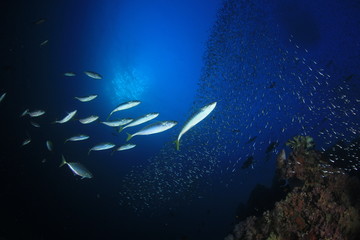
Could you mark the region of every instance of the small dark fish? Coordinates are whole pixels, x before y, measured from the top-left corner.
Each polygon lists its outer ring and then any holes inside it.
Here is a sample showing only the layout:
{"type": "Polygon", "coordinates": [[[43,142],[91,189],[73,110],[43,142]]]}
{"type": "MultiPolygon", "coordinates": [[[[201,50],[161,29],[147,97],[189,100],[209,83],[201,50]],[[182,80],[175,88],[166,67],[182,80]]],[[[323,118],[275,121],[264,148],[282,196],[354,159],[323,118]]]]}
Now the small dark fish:
{"type": "Polygon", "coordinates": [[[275,142],[271,142],[267,148],[265,152],[268,153],[272,152],[278,145],[278,143],[276,140],[275,142]]]}
{"type": "Polygon", "coordinates": [[[243,164],[241,168],[241,169],[245,169],[249,167],[253,164],[254,159],[253,156],[249,156],[243,164]]]}
{"type": "Polygon", "coordinates": [[[352,74],[350,75],[346,77],[345,77],[344,81],[347,82],[351,80],[353,78],[354,74],[352,74]]]}
{"type": "Polygon", "coordinates": [[[324,117],[320,123],[320,124],[324,123],[328,120],[330,120],[326,117],[324,117]]]}
{"type": "Polygon", "coordinates": [[[38,19],[39,20],[33,22],[33,24],[37,25],[42,24],[47,20],[45,18],[42,18],[38,19]]]}
{"type": "Polygon", "coordinates": [[[47,44],[48,42],[48,40],[44,40],[44,41],[40,43],[40,46],[43,46],[47,44]]]}
{"type": "Polygon", "coordinates": [[[324,66],[327,68],[333,64],[333,60],[332,60],[328,61],[328,63],[324,66]]]}
{"type": "Polygon", "coordinates": [[[248,144],[256,140],[257,136],[255,136],[251,138],[245,143],[248,144]]]}
{"type": "Polygon", "coordinates": [[[271,82],[268,88],[270,88],[270,89],[275,87],[276,83],[277,82],[271,82]]]}

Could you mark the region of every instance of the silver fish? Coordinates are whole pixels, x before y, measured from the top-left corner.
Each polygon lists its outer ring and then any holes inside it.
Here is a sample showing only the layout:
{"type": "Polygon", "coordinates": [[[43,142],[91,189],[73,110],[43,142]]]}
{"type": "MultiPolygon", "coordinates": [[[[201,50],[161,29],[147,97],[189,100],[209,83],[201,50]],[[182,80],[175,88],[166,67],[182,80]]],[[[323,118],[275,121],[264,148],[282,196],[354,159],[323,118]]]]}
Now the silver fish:
{"type": "Polygon", "coordinates": [[[7,93],[6,92],[4,93],[0,96],[0,102],[2,102],[5,97],[7,93]]]}
{"type": "Polygon", "coordinates": [[[49,151],[53,151],[53,145],[51,141],[49,140],[46,141],[46,146],[49,151]]]}
{"type": "Polygon", "coordinates": [[[22,146],[24,146],[30,143],[31,142],[31,138],[28,138],[24,140],[22,144],[22,146]]]}
{"type": "Polygon", "coordinates": [[[45,111],[43,110],[37,110],[30,112],[28,110],[27,114],[31,117],[37,117],[41,116],[45,114],[45,111]]]}
{"type": "Polygon", "coordinates": [[[35,127],[38,128],[41,126],[37,123],[32,121],[31,122],[30,120],[30,124],[35,127]]]}
{"type": "Polygon", "coordinates": [[[175,121],[160,121],[162,122],[157,122],[149,125],[143,128],[139,131],[133,134],[129,134],[127,133],[128,136],[126,141],[128,141],[133,137],[137,135],[149,135],[159,133],[167,130],[175,126],[178,123],[175,121]]]}
{"type": "Polygon", "coordinates": [[[98,95],[88,95],[90,96],[80,97],[76,97],[74,98],[82,102],[88,102],[96,98],[98,95]]]}
{"type": "Polygon", "coordinates": [[[179,150],[180,140],[183,134],[184,134],[193,127],[205,118],[213,111],[216,106],[217,102],[213,102],[203,107],[188,120],[185,124],[180,132],[176,141],[175,140],[176,145],[176,149],[179,150]]]}
{"type": "Polygon", "coordinates": [[[67,116],[66,116],[61,120],[56,121],[53,123],[58,123],[62,124],[67,122],[71,120],[75,115],[77,112],[77,110],[75,110],[67,114],[67,116]]]}
{"type": "Polygon", "coordinates": [[[79,135],[77,135],[69,138],[65,140],[65,143],[69,141],[80,141],[84,140],[89,139],[89,136],[81,134],[79,135]]]}
{"type": "Polygon", "coordinates": [[[131,149],[135,147],[136,145],[137,144],[128,143],[130,144],[125,144],[117,148],[116,151],[121,151],[131,149]]]}
{"type": "Polygon", "coordinates": [[[123,118],[123,119],[112,121],[101,122],[102,124],[112,127],[117,127],[128,124],[129,123],[133,121],[135,119],[129,118],[123,118]]]}
{"type": "Polygon", "coordinates": [[[48,42],[48,40],[44,40],[44,41],[40,43],[40,46],[43,46],[47,44],[48,42]]]}
{"type": "Polygon", "coordinates": [[[95,79],[102,79],[102,76],[99,74],[95,72],[91,71],[85,71],[84,73],[89,77],[95,79]]]}
{"type": "Polygon", "coordinates": [[[80,119],[79,122],[83,124],[88,124],[93,122],[97,120],[99,117],[94,115],[92,115],[88,117],[83,119],[80,119]]]}
{"type": "Polygon", "coordinates": [[[77,76],[76,75],[76,73],[72,72],[68,72],[64,73],[64,76],[71,77],[77,76]]]}
{"type": "Polygon", "coordinates": [[[45,18],[41,18],[37,20],[32,23],[38,25],[43,23],[47,21],[46,20],[45,18]]]}
{"type": "Polygon", "coordinates": [[[103,143],[99,144],[95,146],[90,149],[89,149],[88,153],[89,155],[91,151],[98,151],[110,149],[116,146],[114,145],[116,144],[108,143],[103,143]]]}
{"type": "Polygon", "coordinates": [[[91,172],[84,167],[81,163],[73,162],[66,162],[66,161],[63,155],[62,156],[62,161],[59,167],[61,167],[65,165],[69,165],[68,166],[74,174],[75,174],[83,178],[92,178],[93,176],[91,172]]]}
{"type": "Polygon", "coordinates": [[[145,115],[144,115],[136,119],[125,126],[120,128],[119,127],[119,132],[120,132],[124,129],[130,127],[136,126],[149,121],[155,118],[160,114],[158,113],[150,113],[145,115]]]}
{"type": "Polygon", "coordinates": [[[24,117],[29,111],[29,109],[25,109],[23,113],[22,112],[21,117],[24,117]]]}
{"type": "Polygon", "coordinates": [[[127,101],[129,102],[125,102],[120,104],[109,114],[108,118],[110,118],[110,116],[114,113],[118,111],[125,110],[136,106],[140,104],[142,102],[138,101],[127,101]]]}

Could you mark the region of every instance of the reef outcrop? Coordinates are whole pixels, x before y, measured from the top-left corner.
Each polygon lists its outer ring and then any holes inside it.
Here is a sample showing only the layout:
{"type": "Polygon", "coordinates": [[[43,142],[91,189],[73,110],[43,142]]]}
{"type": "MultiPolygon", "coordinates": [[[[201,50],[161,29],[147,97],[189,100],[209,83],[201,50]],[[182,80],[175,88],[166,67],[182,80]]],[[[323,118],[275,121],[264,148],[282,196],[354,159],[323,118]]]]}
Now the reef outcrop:
{"type": "Polygon", "coordinates": [[[286,159],[284,150],[280,153],[277,159],[277,176],[287,181],[291,181],[302,182],[293,187],[282,201],[277,202],[272,210],[265,211],[260,217],[251,216],[236,225],[232,233],[227,236],[224,240],[298,240],[302,239],[311,240],[343,240],[360,239],[360,183],[358,177],[351,177],[342,170],[331,166],[328,162],[324,153],[314,150],[314,143],[311,137],[298,136],[293,139],[288,141],[287,145],[293,150],[286,159]]]}

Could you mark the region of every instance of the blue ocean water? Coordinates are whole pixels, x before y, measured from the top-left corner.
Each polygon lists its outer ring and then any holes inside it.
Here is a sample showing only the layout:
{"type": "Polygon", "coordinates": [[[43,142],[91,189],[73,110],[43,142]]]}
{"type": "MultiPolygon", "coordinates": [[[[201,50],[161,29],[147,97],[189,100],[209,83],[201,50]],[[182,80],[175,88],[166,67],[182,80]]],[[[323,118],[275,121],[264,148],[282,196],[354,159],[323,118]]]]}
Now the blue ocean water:
{"type": "MultiPolygon", "coordinates": [[[[284,142],[297,135],[313,136],[318,150],[325,150],[340,141],[348,143],[359,136],[359,31],[357,27],[360,5],[355,1],[259,1],[211,0],[183,1],[147,0],[93,1],[40,1],[3,3],[3,14],[1,76],[0,94],[7,92],[0,104],[2,137],[1,144],[2,220],[4,224],[0,236],[5,239],[71,239],[76,238],[105,239],[222,239],[231,231],[239,214],[239,205],[246,202],[251,192],[258,183],[270,187],[274,175],[276,154],[283,148],[289,151],[284,142]],[[135,133],[144,125],[126,129],[121,133],[98,122],[83,126],[77,120],[96,114],[104,122],[111,111],[119,104],[131,100],[141,100],[141,105],[114,114],[111,119],[130,117],[135,118],[150,112],[161,113],[154,121],[176,120],[178,124],[170,130],[149,136],[136,136],[130,141],[138,145],[133,149],[111,154],[111,150],[87,153],[91,147],[102,142],[110,142],[120,146],[126,142],[126,132],[135,133]],[[218,105],[208,117],[184,135],[180,142],[180,151],[176,151],[174,141],[188,118],[202,107],[215,101],[218,105]],[[62,154],[70,162],[81,162],[93,175],[93,179],[83,179],[74,175],[68,167],[59,168],[62,154]],[[78,113],[73,120],[62,125],[51,123],[76,109],[78,113]],[[40,118],[19,117],[25,109],[47,111],[40,118]],[[87,134],[91,138],[82,142],[69,142],[64,145],[64,140],[78,134],[87,134]],[[90,102],[82,103],[73,98],[96,94],[97,98],[90,102]],[[103,79],[90,79],[83,71],[93,71],[102,75],[103,79]],[[54,151],[48,151],[45,144],[48,139],[54,144],[54,151]],[[65,72],[75,72],[75,77],[65,77],[65,72]],[[32,139],[28,145],[21,146],[26,138],[32,139]],[[40,124],[39,128],[32,126],[31,121],[40,124]]],[[[355,159],[350,169],[359,167],[355,159]]],[[[342,161],[336,155],[333,161],[342,161]]]]}

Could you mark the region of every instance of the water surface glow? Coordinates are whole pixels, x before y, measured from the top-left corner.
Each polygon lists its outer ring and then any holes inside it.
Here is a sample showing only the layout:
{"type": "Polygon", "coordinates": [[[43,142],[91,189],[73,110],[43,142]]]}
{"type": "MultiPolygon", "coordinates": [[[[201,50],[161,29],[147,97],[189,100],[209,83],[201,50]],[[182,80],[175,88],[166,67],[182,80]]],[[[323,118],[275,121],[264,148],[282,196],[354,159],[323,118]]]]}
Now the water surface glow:
{"type": "Polygon", "coordinates": [[[113,96],[113,102],[125,101],[142,99],[143,93],[146,91],[149,80],[148,76],[147,76],[137,68],[133,67],[129,67],[125,69],[121,69],[120,67],[116,70],[114,79],[111,82],[111,90],[114,94],[109,93],[113,96]]]}

